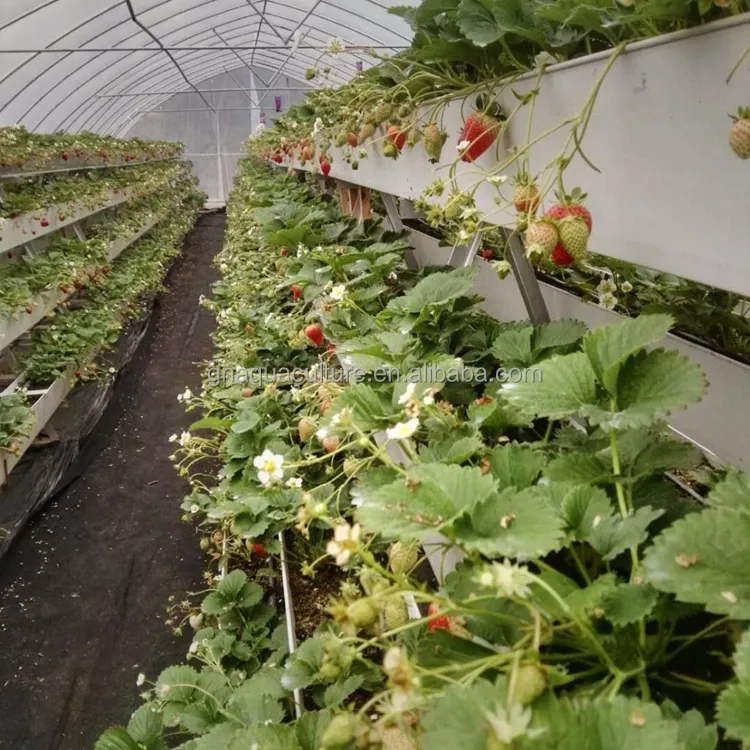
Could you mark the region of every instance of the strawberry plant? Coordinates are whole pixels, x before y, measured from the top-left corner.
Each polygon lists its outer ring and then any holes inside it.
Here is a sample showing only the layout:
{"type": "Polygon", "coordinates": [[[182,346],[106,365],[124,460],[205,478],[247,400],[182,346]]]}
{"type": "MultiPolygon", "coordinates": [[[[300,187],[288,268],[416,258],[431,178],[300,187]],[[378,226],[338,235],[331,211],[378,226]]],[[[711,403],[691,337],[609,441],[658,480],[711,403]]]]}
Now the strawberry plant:
{"type": "Polygon", "coordinates": [[[198,524],[209,560],[210,593],[201,606],[185,613],[196,631],[189,654],[202,666],[176,665],[162,672],[129,726],[105,732],[96,749],[157,745],[176,729],[183,748],[253,746],[280,750],[498,748],[729,748],[748,741],[745,539],[750,484],[746,475],[728,470],[715,480],[703,505],[681,493],[664,472],[690,470],[698,460],[695,450],[666,430],[665,418],[700,401],[706,385],[701,369],[676,352],[653,348],[675,322],[668,314],[646,315],[593,331],[570,319],[542,325],[500,324],[478,311],[473,269],[409,271],[404,262],[405,243],[373,222],[357,227],[296,182],[250,162],[241,166],[231,202],[226,246],[216,261],[222,276],[206,305],[217,315],[216,350],[199,395],[186,392],[179,399],[202,415],[189,431],[174,437],[176,467],[193,485],[182,506],[186,519],[198,524]],[[251,579],[258,547],[274,558],[278,532],[285,531],[294,577],[342,576],[314,631],[290,658],[268,633],[274,622],[251,579]],[[324,376],[329,354],[303,333],[305,326],[318,324],[342,366],[360,373],[355,382],[324,376]],[[415,575],[430,549],[446,573],[436,581],[415,575]],[[285,234],[303,213],[317,215],[303,225],[307,238],[292,246],[285,234]],[[215,487],[206,487],[200,473],[218,459],[223,465],[215,487]],[[247,628],[263,636],[262,646],[249,652],[239,644],[247,628]],[[501,367],[531,374],[515,383],[500,377],[501,367]],[[306,711],[295,720],[293,691],[303,691],[306,711]],[[304,295],[278,294],[294,284],[304,287],[304,295]],[[461,368],[460,379],[437,377],[461,368]],[[297,249],[280,259],[281,245],[297,249]],[[258,379],[250,367],[267,368],[258,379]]]}
{"type": "Polygon", "coordinates": [[[14,393],[0,396],[0,451],[6,451],[12,454],[18,452],[18,439],[27,435],[34,424],[35,418],[33,411],[28,403],[26,396],[22,393],[14,393]]]}

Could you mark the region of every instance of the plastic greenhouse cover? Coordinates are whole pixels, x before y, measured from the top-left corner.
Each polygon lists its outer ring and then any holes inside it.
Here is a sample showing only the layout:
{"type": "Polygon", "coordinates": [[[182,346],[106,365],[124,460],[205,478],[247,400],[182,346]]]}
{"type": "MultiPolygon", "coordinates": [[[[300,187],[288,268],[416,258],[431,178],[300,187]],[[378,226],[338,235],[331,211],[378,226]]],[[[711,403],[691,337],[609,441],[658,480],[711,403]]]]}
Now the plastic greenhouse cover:
{"type": "MultiPolygon", "coordinates": [[[[418,5],[418,0],[105,0],[7,0],[0,5],[0,125],[19,123],[39,132],[92,130],[96,132],[117,134],[176,93],[192,91],[195,85],[226,71],[258,66],[303,82],[306,69],[323,59],[331,71],[327,81],[316,85],[339,85],[376,62],[372,54],[393,54],[409,44],[412,30],[402,19],[387,12],[390,5],[418,5]],[[347,50],[331,56],[325,49],[334,40],[340,41],[347,50]]],[[[195,106],[210,109],[213,105],[206,97],[195,95],[195,106]]]]}

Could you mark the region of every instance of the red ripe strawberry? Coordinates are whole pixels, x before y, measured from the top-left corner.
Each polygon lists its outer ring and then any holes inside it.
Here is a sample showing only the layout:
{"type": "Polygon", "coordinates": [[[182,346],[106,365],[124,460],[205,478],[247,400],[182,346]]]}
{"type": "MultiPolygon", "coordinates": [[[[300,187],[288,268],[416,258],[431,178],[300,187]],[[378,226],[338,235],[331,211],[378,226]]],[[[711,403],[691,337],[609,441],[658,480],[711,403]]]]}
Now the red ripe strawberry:
{"type": "Polygon", "coordinates": [[[105,266],[101,268],[101,273],[105,275],[109,274],[110,270],[107,266],[105,266]]]}
{"type": "Polygon", "coordinates": [[[349,131],[346,135],[346,142],[349,146],[354,147],[359,146],[359,139],[358,134],[353,132],[354,131],[349,131]]]}
{"type": "Polygon", "coordinates": [[[494,258],[494,252],[493,250],[489,248],[485,248],[480,253],[482,258],[486,260],[490,260],[494,258]]]}
{"type": "Polygon", "coordinates": [[[282,248],[281,247],[280,252],[281,257],[288,257],[289,255],[289,250],[286,248],[282,248]]]}
{"type": "Polygon", "coordinates": [[[466,118],[457,143],[468,142],[469,145],[464,148],[461,154],[461,160],[465,162],[473,161],[489,149],[495,141],[499,133],[501,122],[488,114],[479,112],[474,112],[466,118]]]}
{"type": "Polygon", "coordinates": [[[336,348],[334,344],[332,343],[327,346],[327,352],[330,354],[334,354],[336,350],[336,348]]]}
{"type": "Polygon", "coordinates": [[[33,312],[33,308],[32,306],[28,306],[26,307],[26,311],[28,314],[32,314],[33,312]]]}
{"type": "Polygon", "coordinates": [[[386,137],[394,144],[398,151],[402,150],[406,142],[406,133],[401,130],[401,128],[395,125],[389,125],[386,132],[386,137]]]}
{"type": "Polygon", "coordinates": [[[323,329],[320,324],[311,324],[304,329],[304,334],[318,347],[322,346],[324,338],[323,329]]]}
{"type": "Polygon", "coordinates": [[[83,285],[82,284],[79,280],[76,280],[74,283],[74,287],[77,289],[81,289],[83,285]]]}
{"type": "Polygon", "coordinates": [[[254,554],[258,556],[259,558],[263,559],[267,558],[267,553],[262,544],[258,543],[254,543],[252,548],[254,554]]]}
{"type": "Polygon", "coordinates": [[[327,177],[330,173],[331,169],[331,165],[330,162],[326,161],[321,161],[320,164],[320,169],[323,175],[327,177]]]}
{"type": "Polygon", "coordinates": [[[46,219],[48,218],[42,218],[40,221],[40,226],[44,227],[48,227],[49,225],[49,221],[46,219]]]}
{"type": "Polygon", "coordinates": [[[245,388],[242,390],[242,394],[241,394],[243,398],[248,398],[252,396],[252,390],[249,388],[245,388]]]}
{"type": "Polygon", "coordinates": [[[67,161],[69,157],[68,153],[67,152],[63,152],[61,155],[62,160],[67,161]]]}
{"type": "Polygon", "coordinates": [[[303,288],[297,284],[293,284],[290,288],[291,294],[292,292],[293,299],[297,300],[302,296],[303,292],[303,288]]]}
{"type": "Polygon", "coordinates": [[[277,153],[272,157],[272,161],[276,163],[282,163],[283,159],[281,155],[277,153]]]}
{"type": "Polygon", "coordinates": [[[427,627],[429,633],[439,629],[444,629],[450,631],[450,623],[449,618],[445,615],[439,615],[440,610],[436,602],[432,602],[428,608],[428,616],[433,618],[428,622],[427,627]]]}
{"type": "Polygon", "coordinates": [[[576,194],[581,192],[576,189],[572,196],[567,196],[552,206],[545,212],[544,217],[552,221],[559,221],[568,216],[572,216],[581,218],[585,221],[589,234],[591,233],[593,224],[591,215],[588,209],[580,202],[581,200],[576,194]]]}
{"type": "Polygon", "coordinates": [[[61,285],[60,284],[59,289],[63,294],[67,294],[69,290],[67,286],[65,285],[61,285]]]}
{"type": "Polygon", "coordinates": [[[574,259],[559,243],[552,251],[550,257],[553,263],[554,263],[558,266],[567,266],[574,263],[574,259]]]}

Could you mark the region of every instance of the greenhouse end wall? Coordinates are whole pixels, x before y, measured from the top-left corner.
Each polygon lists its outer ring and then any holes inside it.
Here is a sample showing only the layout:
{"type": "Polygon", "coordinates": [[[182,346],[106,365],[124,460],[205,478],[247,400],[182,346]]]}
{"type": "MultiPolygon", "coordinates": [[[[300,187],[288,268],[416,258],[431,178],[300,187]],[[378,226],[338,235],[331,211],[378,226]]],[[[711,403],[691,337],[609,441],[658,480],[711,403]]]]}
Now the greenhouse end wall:
{"type": "Polygon", "coordinates": [[[231,189],[238,161],[243,155],[241,145],[257,128],[263,113],[267,124],[271,124],[293,104],[301,100],[309,86],[293,79],[275,73],[261,68],[238,68],[204,81],[197,88],[216,111],[211,112],[197,93],[184,93],[175,95],[151,111],[138,115],[139,119],[123,133],[123,137],[135,137],[181,141],[185,144],[185,158],[192,162],[202,190],[208,194],[207,207],[223,207],[231,189]],[[277,96],[281,97],[282,113],[276,113],[275,100],[277,96]],[[274,85],[268,90],[264,83],[273,81],[274,85]]]}

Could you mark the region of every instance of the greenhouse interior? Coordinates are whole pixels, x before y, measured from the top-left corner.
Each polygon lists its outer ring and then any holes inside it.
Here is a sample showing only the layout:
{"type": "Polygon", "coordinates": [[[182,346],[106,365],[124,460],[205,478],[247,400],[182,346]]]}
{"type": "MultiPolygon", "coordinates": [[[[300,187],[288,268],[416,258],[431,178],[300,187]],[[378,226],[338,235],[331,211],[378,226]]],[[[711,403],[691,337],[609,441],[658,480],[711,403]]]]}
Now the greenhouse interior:
{"type": "Polygon", "coordinates": [[[744,750],[750,742],[750,0],[3,0],[0,20],[0,750],[744,750]]]}

